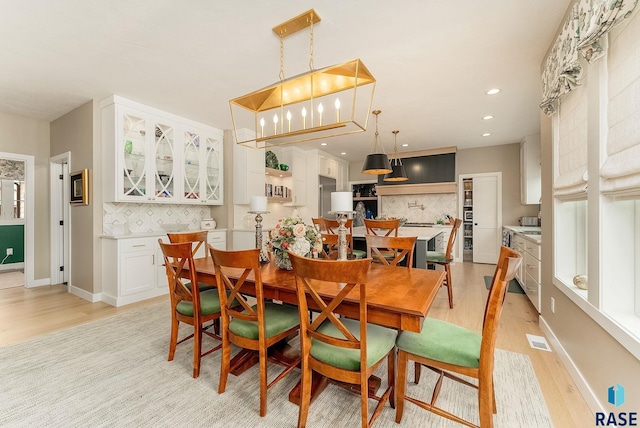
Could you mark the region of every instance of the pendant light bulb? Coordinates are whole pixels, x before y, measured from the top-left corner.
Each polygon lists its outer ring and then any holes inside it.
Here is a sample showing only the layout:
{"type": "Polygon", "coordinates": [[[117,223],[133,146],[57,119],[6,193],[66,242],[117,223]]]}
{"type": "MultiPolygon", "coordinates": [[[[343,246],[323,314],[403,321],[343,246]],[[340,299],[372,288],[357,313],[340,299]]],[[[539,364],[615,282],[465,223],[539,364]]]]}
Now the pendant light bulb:
{"type": "Polygon", "coordinates": [[[394,135],[394,159],[390,160],[390,164],[392,171],[384,176],[383,181],[388,182],[392,182],[407,181],[408,179],[405,168],[400,157],[399,158],[397,147],[397,134],[400,132],[397,130],[391,131],[394,135]]]}

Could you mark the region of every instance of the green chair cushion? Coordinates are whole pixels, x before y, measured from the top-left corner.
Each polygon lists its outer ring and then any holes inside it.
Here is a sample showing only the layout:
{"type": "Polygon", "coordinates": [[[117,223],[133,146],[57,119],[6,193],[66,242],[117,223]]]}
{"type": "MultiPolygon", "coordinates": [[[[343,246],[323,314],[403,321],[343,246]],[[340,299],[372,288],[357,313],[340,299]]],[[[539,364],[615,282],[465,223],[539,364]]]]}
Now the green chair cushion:
{"type": "Polygon", "coordinates": [[[356,259],[363,259],[367,257],[367,255],[366,251],[357,249],[353,249],[352,251],[353,257],[354,255],[356,259]]]}
{"type": "Polygon", "coordinates": [[[396,344],[397,348],[415,355],[443,362],[466,367],[475,368],[479,367],[481,335],[462,327],[443,321],[427,317],[424,322],[420,333],[416,333],[404,331],[399,334],[396,344]]]}
{"type": "Polygon", "coordinates": [[[427,263],[448,263],[452,262],[452,259],[447,258],[445,253],[438,252],[432,251],[427,251],[427,263]]]}
{"type": "MultiPolygon", "coordinates": [[[[199,282],[198,285],[200,293],[201,292],[214,289],[218,289],[216,285],[212,285],[199,282]]],[[[191,283],[186,281],[185,282],[185,286],[190,290],[191,290],[191,283]]]]}
{"type": "MultiPolygon", "coordinates": [[[[221,308],[219,297],[217,289],[201,292],[200,295],[201,315],[209,315],[215,313],[220,312],[221,308]]],[[[194,314],[193,306],[192,302],[182,301],[176,305],[176,311],[184,315],[192,317],[194,314]]]]}
{"type": "MultiPolygon", "coordinates": [[[[265,302],[265,310],[264,314],[265,320],[265,334],[267,338],[271,337],[288,330],[300,323],[299,315],[297,307],[285,305],[281,305],[269,302],[265,302]]],[[[258,323],[233,318],[229,324],[229,330],[238,335],[250,339],[259,340],[258,329],[258,323]]]]}
{"type": "MultiPolygon", "coordinates": [[[[318,360],[335,367],[350,370],[360,370],[360,350],[342,348],[330,345],[320,341],[312,339],[310,354],[318,360]]],[[[397,335],[397,331],[377,325],[368,323],[367,326],[367,364],[369,368],[386,356],[390,350],[394,348],[397,335]]],[[[329,336],[340,338],[345,338],[342,334],[331,322],[327,320],[319,327],[318,331],[329,336]]],[[[358,321],[344,318],[341,320],[347,328],[356,338],[360,339],[360,325],[358,321]]]]}

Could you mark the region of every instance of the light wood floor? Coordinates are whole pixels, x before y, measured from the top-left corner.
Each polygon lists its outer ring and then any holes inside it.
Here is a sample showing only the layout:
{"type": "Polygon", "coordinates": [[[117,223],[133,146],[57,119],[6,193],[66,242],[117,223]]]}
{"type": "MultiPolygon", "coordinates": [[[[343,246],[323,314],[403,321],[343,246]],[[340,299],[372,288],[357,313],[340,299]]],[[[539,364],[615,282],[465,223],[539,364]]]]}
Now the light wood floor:
{"type": "MultiPolygon", "coordinates": [[[[17,288],[0,290],[0,346],[12,344],[56,330],[87,322],[163,301],[168,297],[161,297],[115,309],[104,303],[90,303],[66,292],[66,286],[56,285],[31,289],[17,288]]],[[[555,426],[564,428],[594,426],[594,417],[555,352],[548,352],[530,348],[525,333],[543,335],[538,325],[538,314],[524,295],[508,293],[505,303],[497,344],[498,348],[529,355],[538,379],[555,426]]],[[[458,263],[453,266],[454,300],[454,310],[449,310],[445,288],[441,290],[429,314],[433,317],[443,319],[480,332],[487,291],[482,277],[492,275],[495,266],[469,263],[458,263]]]]}

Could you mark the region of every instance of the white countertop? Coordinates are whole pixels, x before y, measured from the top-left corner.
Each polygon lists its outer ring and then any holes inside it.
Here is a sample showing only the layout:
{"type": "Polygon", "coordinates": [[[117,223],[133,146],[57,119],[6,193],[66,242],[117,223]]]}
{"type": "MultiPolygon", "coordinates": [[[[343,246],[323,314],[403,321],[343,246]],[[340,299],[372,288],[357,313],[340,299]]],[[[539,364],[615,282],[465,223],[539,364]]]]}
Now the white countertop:
{"type": "Polygon", "coordinates": [[[515,226],[503,225],[503,228],[507,229],[511,231],[524,237],[524,238],[536,243],[539,244],[541,243],[541,235],[537,234],[531,234],[527,232],[541,232],[541,227],[537,226],[515,226]]]}
{"type": "MultiPolygon", "coordinates": [[[[446,226],[440,227],[432,226],[434,227],[411,227],[403,226],[398,229],[398,236],[417,236],[419,240],[429,240],[435,237],[441,233],[450,234],[450,226],[448,229],[446,226]]],[[[366,228],[363,226],[353,227],[353,237],[364,237],[366,233],[366,228]]]]}
{"type": "MultiPolygon", "coordinates": [[[[157,237],[166,236],[168,232],[163,230],[155,231],[140,233],[133,233],[114,235],[100,235],[99,238],[119,240],[120,239],[145,238],[146,237],[157,237]]],[[[225,232],[228,230],[225,228],[221,228],[219,229],[213,229],[207,230],[210,232],[225,232]]],[[[190,230],[185,230],[175,233],[180,233],[195,232],[190,230]]]]}

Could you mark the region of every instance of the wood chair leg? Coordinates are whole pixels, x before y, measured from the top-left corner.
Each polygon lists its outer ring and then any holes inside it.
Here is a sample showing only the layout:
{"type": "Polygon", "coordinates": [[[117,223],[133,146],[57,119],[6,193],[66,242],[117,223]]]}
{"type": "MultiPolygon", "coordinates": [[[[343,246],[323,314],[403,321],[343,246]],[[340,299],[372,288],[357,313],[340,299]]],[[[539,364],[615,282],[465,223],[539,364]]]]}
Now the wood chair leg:
{"type": "Polygon", "coordinates": [[[451,269],[449,264],[446,264],[445,266],[448,295],[450,309],[453,309],[453,305],[452,286],[451,269]]]}
{"type": "Polygon", "coordinates": [[[267,350],[265,346],[261,346],[259,352],[260,379],[260,416],[263,417],[266,415],[267,409],[267,350]]]}
{"type": "Polygon", "coordinates": [[[368,376],[361,374],[360,390],[361,406],[361,427],[366,428],[369,426],[368,415],[368,376]]]}
{"type": "Polygon", "coordinates": [[[193,378],[199,377],[200,365],[202,350],[202,327],[199,323],[198,325],[194,326],[194,337],[193,360],[193,378]]]}
{"type": "Polygon", "coordinates": [[[221,360],[221,364],[219,384],[218,391],[219,394],[225,392],[227,382],[230,369],[231,359],[230,355],[231,353],[231,345],[228,338],[227,333],[223,331],[222,341],[221,360]]]}
{"type": "Polygon", "coordinates": [[[301,390],[298,421],[298,428],[305,428],[311,399],[312,375],[311,370],[308,366],[308,359],[303,356],[301,363],[301,390]]]}
{"type": "Polygon", "coordinates": [[[493,428],[493,387],[492,382],[482,382],[482,380],[479,380],[478,388],[480,425],[483,428],[493,428]]]}
{"type": "Polygon", "coordinates": [[[414,383],[417,384],[419,383],[421,373],[421,369],[422,365],[420,363],[416,362],[414,362],[414,383]]]}
{"type": "Polygon", "coordinates": [[[172,316],[169,352],[168,361],[173,361],[177,344],[178,337],[179,323],[174,313],[172,316]]]}
{"type": "Polygon", "coordinates": [[[397,358],[396,356],[397,350],[394,348],[389,355],[387,363],[388,365],[388,385],[392,386],[391,391],[389,398],[389,401],[391,408],[395,408],[395,389],[396,367],[396,362],[397,358]]]}
{"type": "Polygon", "coordinates": [[[398,367],[396,379],[395,398],[396,403],[395,405],[396,413],[395,422],[400,424],[403,414],[405,397],[405,393],[407,372],[407,363],[408,357],[406,353],[402,351],[398,351],[397,359],[398,367]]]}

